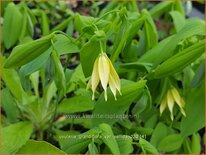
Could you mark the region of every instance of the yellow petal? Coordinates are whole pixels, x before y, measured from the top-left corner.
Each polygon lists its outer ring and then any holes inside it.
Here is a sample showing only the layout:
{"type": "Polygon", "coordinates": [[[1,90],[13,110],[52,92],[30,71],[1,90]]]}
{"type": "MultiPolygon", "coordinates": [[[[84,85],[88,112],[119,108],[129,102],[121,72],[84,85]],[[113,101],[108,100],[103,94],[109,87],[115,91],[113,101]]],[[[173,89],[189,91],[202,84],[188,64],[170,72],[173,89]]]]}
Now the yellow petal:
{"type": "Polygon", "coordinates": [[[105,89],[104,94],[105,101],[107,101],[107,91],[105,89]]]}
{"type": "Polygon", "coordinates": [[[183,108],[185,104],[184,100],[181,98],[181,101],[180,99],[182,107],[180,107],[180,110],[182,114],[186,117],[186,114],[183,108]]]}
{"type": "Polygon", "coordinates": [[[98,60],[98,71],[100,80],[103,88],[105,92],[105,100],[107,100],[107,85],[109,80],[110,68],[108,60],[107,60],[105,55],[107,54],[104,53],[102,54],[101,54],[98,60]]]}
{"type": "Polygon", "coordinates": [[[115,100],[117,100],[116,97],[116,87],[114,79],[111,75],[110,73],[109,80],[109,85],[112,92],[115,98],[115,100]]]}
{"type": "Polygon", "coordinates": [[[182,114],[182,115],[186,117],[186,114],[183,108],[180,108],[180,110],[182,114]]]}
{"type": "Polygon", "coordinates": [[[177,103],[180,108],[181,113],[185,116],[186,116],[185,112],[183,108],[185,104],[184,100],[180,97],[179,93],[176,88],[173,88],[171,91],[172,94],[176,103],[177,103]]]}
{"type": "Polygon", "coordinates": [[[184,105],[181,104],[181,98],[179,94],[179,93],[176,88],[172,88],[171,91],[173,97],[175,101],[178,105],[181,109],[184,105]]]}
{"type": "Polygon", "coordinates": [[[162,114],[165,109],[167,105],[167,96],[165,95],[161,103],[160,104],[160,115],[162,115],[162,114]]]}
{"type": "Polygon", "coordinates": [[[94,94],[99,82],[98,66],[98,57],[95,61],[93,68],[93,70],[91,80],[91,85],[93,94],[92,98],[94,101],[94,96],[95,98],[94,94]]]}
{"type": "Polygon", "coordinates": [[[169,110],[171,114],[171,120],[173,120],[173,114],[174,100],[172,94],[170,91],[171,90],[168,90],[167,95],[167,101],[169,110]]]}
{"type": "Polygon", "coordinates": [[[185,102],[183,98],[181,98],[180,103],[182,106],[183,108],[185,106],[185,102]]]}
{"type": "Polygon", "coordinates": [[[108,63],[109,61],[110,69],[110,74],[111,78],[110,78],[114,86],[119,92],[121,95],[121,89],[120,91],[121,87],[121,83],[118,75],[115,69],[112,64],[112,63],[108,57],[107,56],[108,63]]]}

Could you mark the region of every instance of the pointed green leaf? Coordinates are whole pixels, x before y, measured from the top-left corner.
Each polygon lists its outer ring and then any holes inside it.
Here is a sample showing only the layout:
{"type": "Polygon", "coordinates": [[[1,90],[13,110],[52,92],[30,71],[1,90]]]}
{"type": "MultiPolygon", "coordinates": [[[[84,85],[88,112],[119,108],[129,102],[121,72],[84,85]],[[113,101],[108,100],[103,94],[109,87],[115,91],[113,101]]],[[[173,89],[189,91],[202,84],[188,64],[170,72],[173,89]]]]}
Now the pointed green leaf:
{"type": "Polygon", "coordinates": [[[28,141],[32,133],[33,129],[32,124],[29,122],[18,122],[20,123],[13,124],[3,128],[2,131],[2,146],[1,153],[6,154],[12,154],[14,153],[22,146],[28,141]]]}
{"type": "Polygon", "coordinates": [[[17,46],[13,49],[11,54],[7,60],[7,61],[4,66],[5,67],[7,68],[12,67],[18,67],[30,62],[31,61],[36,58],[43,53],[49,49],[51,45],[51,40],[54,36],[54,34],[52,34],[47,36],[46,36],[36,40],[28,42],[29,43],[22,44],[17,46]]]}
{"type": "Polygon", "coordinates": [[[38,141],[34,140],[30,140],[18,150],[17,154],[67,154],[53,145],[45,141],[38,141]]]}
{"type": "Polygon", "coordinates": [[[22,23],[23,17],[18,7],[12,2],[8,4],[6,9],[5,10],[4,18],[3,23],[2,34],[3,32],[3,40],[7,49],[11,47],[17,43],[15,42],[17,42],[22,30],[22,23]]]}
{"type": "Polygon", "coordinates": [[[92,119],[92,124],[94,127],[101,123],[105,123],[112,124],[114,123],[121,118],[117,118],[120,117],[126,112],[126,111],[132,103],[137,97],[139,97],[142,92],[146,82],[145,80],[141,80],[137,82],[133,82],[125,80],[121,80],[122,83],[121,84],[122,88],[121,89],[122,95],[117,94],[117,100],[115,101],[114,97],[111,91],[109,89],[108,94],[108,101],[105,101],[104,96],[104,92],[102,93],[97,102],[95,106],[95,108],[93,112],[93,115],[98,116],[103,116],[101,117],[96,117],[92,119]],[[116,117],[111,118],[107,118],[111,115],[116,117]]]}

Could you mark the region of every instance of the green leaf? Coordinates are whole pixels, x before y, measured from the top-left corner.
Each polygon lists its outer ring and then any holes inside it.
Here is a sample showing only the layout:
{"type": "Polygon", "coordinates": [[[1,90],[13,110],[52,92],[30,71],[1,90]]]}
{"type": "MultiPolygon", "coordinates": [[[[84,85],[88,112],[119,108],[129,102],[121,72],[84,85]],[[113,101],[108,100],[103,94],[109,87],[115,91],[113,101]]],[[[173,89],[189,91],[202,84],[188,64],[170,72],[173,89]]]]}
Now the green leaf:
{"type": "Polygon", "coordinates": [[[67,28],[67,27],[73,19],[73,16],[72,16],[68,18],[53,28],[51,31],[52,32],[59,30],[62,31],[67,28]]]}
{"type": "Polygon", "coordinates": [[[60,104],[58,108],[58,112],[63,113],[69,113],[82,112],[92,110],[94,108],[94,104],[92,100],[91,101],[91,97],[85,96],[74,96],[74,97],[66,99],[63,100],[60,104]]]}
{"type": "Polygon", "coordinates": [[[191,154],[192,153],[191,148],[191,141],[189,137],[185,138],[185,139],[183,143],[183,147],[182,145],[184,152],[184,153],[191,154]]]}
{"type": "Polygon", "coordinates": [[[101,29],[107,27],[110,23],[109,21],[101,19],[102,20],[100,20],[96,23],[94,22],[99,19],[89,16],[82,16],[78,14],[76,14],[74,20],[74,27],[76,28],[78,32],[83,33],[83,32],[86,33],[91,32],[88,34],[92,35],[91,34],[93,35],[95,30],[92,26],[92,23],[95,23],[95,25],[99,28],[97,29],[101,29]],[[83,29],[86,28],[85,30],[83,29]]]}
{"type": "Polygon", "coordinates": [[[194,88],[199,86],[204,79],[205,75],[205,60],[201,62],[195,73],[195,75],[192,80],[191,84],[191,88],[194,88]]]}
{"type": "Polygon", "coordinates": [[[64,95],[66,92],[66,78],[64,73],[64,69],[62,65],[60,59],[59,61],[59,57],[57,51],[53,50],[51,54],[55,69],[55,80],[57,87],[62,89],[64,95]]]}
{"type": "Polygon", "coordinates": [[[92,137],[94,137],[98,136],[100,131],[99,131],[92,129],[84,133],[77,135],[78,134],[72,135],[66,135],[61,138],[64,139],[65,139],[61,146],[62,150],[66,152],[66,153],[73,154],[82,153],[83,150],[87,148],[87,147],[92,141],[92,137]]]}
{"type": "Polygon", "coordinates": [[[184,10],[183,6],[182,1],[174,1],[172,5],[172,9],[177,11],[180,12],[184,17],[184,10]]]}
{"type": "Polygon", "coordinates": [[[10,2],[8,1],[2,1],[1,6],[1,14],[3,17],[5,10],[5,9],[8,5],[10,2]]]}
{"type": "Polygon", "coordinates": [[[49,58],[52,51],[52,48],[50,48],[47,50],[39,56],[38,57],[34,59],[30,62],[26,64],[21,67],[19,72],[24,76],[27,76],[33,73],[38,70],[39,70],[45,65],[49,58]]]}
{"type": "Polygon", "coordinates": [[[151,70],[152,66],[152,64],[150,63],[143,63],[136,61],[137,62],[126,63],[120,64],[119,67],[122,73],[123,72],[133,71],[142,72],[149,72],[151,70]]]}
{"type": "Polygon", "coordinates": [[[22,87],[20,79],[18,73],[17,74],[16,70],[12,69],[7,69],[3,68],[3,71],[2,78],[5,83],[7,87],[19,102],[24,102],[27,97],[26,93],[25,92],[22,87]]]}
{"type": "Polygon", "coordinates": [[[93,69],[93,65],[95,60],[99,54],[100,52],[100,47],[99,42],[94,35],[81,49],[80,52],[80,59],[82,66],[82,67],[85,77],[87,77],[91,75],[93,69]]]}
{"type": "Polygon", "coordinates": [[[171,57],[175,51],[174,51],[177,45],[180,41],[195,35],[204,35],[205,33],[205,25],[204,21],[196,19],[190,19],[192,20],[187,20],[187,21],[180,31],[172,37],[172,39],[162,48],[161,55],[159,52],[159,56],[158,59],[159,63],[171,57]],[[165,52],[162,52],[163,51],[165,52]]]}
{"type": "Polygon", "coordinates": [[[120,154],[120,150],[119,149],[118,144],[114,136],[113,132],[111,128],[108,124],[102,123],[104,124],[100,124],[99,127],[102,132],[101,133],[102,139],[105,144],[109,147],[110,151],[114,154],[120,154]]]}
{"type": "Polygon", "coordinates": [[[154,146],[144,139],[142,138],[140,138],[139,143],[139,144],[144,151],[146,151],[146,153],[153,154],[159,154],[157,150],[154,146]]]}
{"type": "Polygon", "coordinates": [[[176,32],[180,31],[183,26],[184,26],[185,22],[185,18],[184,17],[180,12],[176,11],[171,11],[170,14],[173,20],[174,25],[176,30],[176,32]]]}
{"type": "Polygon", "coordinates": [[[162,52],[162,48],[163,49],[165,45],[167,45],[170,40],[172,40],[172,39],[171,35],[170,37],[168,37],[160,42],[153,48],[148,51],[138,59],[137,63],[152,64],[158,64],[159,62],[159,57],[162,52]]]}
{"type": "Polygon", "coordinates": [[[200,154],[201,152],[201,142],[200,135],[198,133],[194,133],[192,136],[191,143],[191,154],[200,154]]]}
{"type": "Polygon", "coordinates": [[[172,3],[171,1],[165,1],[161,2],[153,7],[152,8],[150,11],[150,13],[154,19],[155,18],[161,16],[161,15],[169,10],[170,10],[172,3]]]}
{"type": "Polygon", "coordinates": [[[19,39],[21,42],[24,38],[25,36],[26,38],[27,32],[28,22],[27,18],[28,20],[28,15],[26,9],[23,9],[23,18],[22,16],[23,20],[22,25],[22,29],[21,33],[19,37],[19,39]]]}
{"type": "Polygon", "coordinates": [[[45,109],[49,108],[50,103],[53,97],[55,96],[57,89],[54,81],[49,84],[47,86],[44,90],[44,94],[43,97],[42,102],[45,107],[43,108],[45,109]]]}
{"type": "Polygon", "coordinates": [[[146,18],[144,14],[143,15],[134,21],[135,22],[130,23],[130,25],[128,29],[124,34],[122,37],[121,42],[120,40],[118,47],[112,52],[111,59],[113,63],[118,57],[121,52],[125,50],[126,51],[127,51],[131,44],[134,36],[136,35],[139,29],[140,29],[144,22],[145,18],[146,18]]]}
{"type": "Polygon", "coordinates": [[[104,94],[102,93],[97,102],[95,106],[95,108],[93,112],[93,115],[100,116],[102,115],[104,117],[100,118],[93,118],[92,120],[92,124],[94,127],[101,123],[106,122],[104,123],[112,124],[119,120],[120,118],[126,111],[132,103],[137,97],[139,97],[142,92],[146,82],[145,80],[141,80],[137,82],[133,82],[125,80],[121,80],[121,84],[122,88],[121,87],[122,96],[118,95],[117,96],[117,101],[115,101],[114,97],[111,91],[109,89],[108,94],[108,101],[105,101],[104,96],[104,94]],[[114,116],[117,116],[109,119],[106,117],[110,115],[114,116]]]}
{"type": "Polygon", "coordinates": [[[4,66],[5,67],[7,68],[12,67],[18,67],[23,65],[31,61],[36,58],[41,54],[48,50],[50,48],[51,44],[51,39],[54,38],[54,34],[52,34],[41,38],[34,41],[31,41],[27,43],[16,46],[12,51],[12,52],[4,66]]]}
{"type": "MultiPolygon", "coordinates": [[[[152,107],[149,111],[145,111],[147,112],[147,115],[149,112],[149,115],[146,116],[142,115],[144,116],[139,115],[142,117],[147,117],[147,119],[145,121],[145,126],[143,127],[150,128],[154,128],[158,121],[158,115],[156,111],[155,112],[153,108],[152,107]],[[152,110],[152,114],[151,112],[152,110]]],[[[144,114],[143,112],[142,114],[144,114]]]]}
{"type": "Polygon", "coordinates": [[[168,153],[171,152],[178,150],[181,146],[184,139],[182,135],[180,134],[173,134],[169,135],[163,138],[159,143],[158,147],[157,147],[159,151],[168,153]]]}
{"type": "Polygon", "coordinates": [[[153,131],[153,129],[152,128],[142,127],[134,127],[136,128],[132,128],[140,135],[152,135],[153,131]]]}
{"type": "Polygon", "coordinates": [[[22,3],[21,4],[21,11],[23,16],[22,27],[21,33],[19,37],[20,42],[24,41],[24,39],[28,37],[32,37],[34,34],[34,26],[37,22],[35,17],[31,12],[31,11],[27,6],[26,4],[22,3]]]}
{"type": "Polygon", "coordinates": [[[39,89],[39,71],[38,71],[34,72],[34,73],[30,75],[29,80],[30,78],[34,91],[36,96],[39,96],[39,91],[38,93],[39,89]]]}
{"type": "Polygon", "coordinates": [[[205,104],[204,106],[205,100],[204,101],[205,96],[204,83],[203,85],[202,83],[201,87],[197,87],[197,88],[190,90],[192,91],[188,93],[188,96],[186,100],[186,108],[185,106],[186,117],[183,117],[181,123],[181,134],[185,136],[188,136],[196,132],[205,126],[204,122],[205,122],[204,116],[205,112],[205,104]],[[192,126],[191,124],[192,122],[192,126]]]}
{"type": "MultiPolygon", "coordinates": [[[[55,134],[54,138],[56,139],[54,140],[57,140],[59,144],[61,149],[62,149],[62,148],[68,140],[68,137],[70,139],[69,135],[70,137],[70,135],[73,136],[78,135],[81,133],[75,130],[63,131],[64,130],[54,129],[55,134]]],[[[64,126],[65,125],[61,126],[60,127],[60,128],[64,126]]]]}
{"type": "Polygon", "coordinates": [[[203,21],[195,19],[190,19],[192,20],[187,20],[186,24],[183,27],[178,33],[172,36],[168,37],[162,41],[156,46],[152,49],[150,50],[144,55],[139,59],[139,62],[148,63],[154,63],[152,64],[157,65],[159,64],[163,61],[171,57],[175,51],[175,49],[179,42],[185,39],[195,35],[203,35],[205,34],[205,30],[204,29],[205,25],[203,21]],[[165,52],[162,52],[163,51],[165,52]]]}
{"type": "Polygon", "coordinates": [[[74,26],[77,30],[77,31],[81,33],[84,27],[89,26],[90,26],[93,21],[94,23],[94,18],[93,17],[83,16],[82,16],[78,14],[76,14],[74,20],[75,18],[74,22],[74,26]]]}
{"type": "Polygon", "coordinates": [[[17,121],[19,116],[19,110],[16,105],[15,100],[7,88],[4,88],[1,93],[2,93],[2,107],[4,110],[9,121],[13,123],[17,121]]]}
{"type": "Polygon", "coordinates": [[[155,128],[151,137],[150,142],[153,146],[157,147],[159,143],[163,138],[167,136],[168,132],[167,131],[167,126],[164,124],[160,122],[159,122],[155,128]]]}
{"type": "Polygon", "coordinates": [[[18,150],[17,154],[66,154],[66,153],[49,143],[45,141],[40,141],[30,140],[18,150]]]}
{"type": "Polygon", "coordinates": [[[65,36],[61,34],[58,34],[56,37],[57,40],[54,44],[55,49],[57,50],[59,55],[67,54],[72,53],[78,53],[79,51],[79,49],[77,45],[70,39],[69,39],[65,36]]]}
{"type": "MultiPolygon", "coordinates": [[[[122,17],[119,19],[119,23],[120,22],[122,23],[118,25],[116,23],[114,26],[116,31],[115,36],[113,43],[114,45],[113,44],[113,49],[112,49],[114,53],[117,49],[118,48],[119,48],[120,43],[122,39],[127,31],[129,27],[129,23],[127,19],[126,10],[126,8],[122,8],[120,12],[120,15],[118,15],[122,17]]],[[[123,49],[123,46],[122,47],[123,49]]]]}
{"type": "Polygon", "coordinates": [[[32,124],[28,122],[18,122],[20,123],[13,124],[3,128],[2,131],[2,148],[1,153],[6,154],[12,154],[14,153],[28,141],[32,133],[33,129],[32,124]]]}
{"type": "Polygon", "coordinates": [[[143,111],[147,111],[151,109],[152,101],[151,95],[149,90],[147,89],[148,90],[144,90],[142,95],[140,99],[139,99],[135,105],[132,110],[132,114],[139,114],[145,112],[143,111]]]}
{"type": "Polygon", "coordinates": [[[143,14],[145,14],[146,18],[145,23],[144,21],[144,26],[141,37],[140,38],[139,47],[138,51],[141,51],[141,55],[142,54],[152,48],[157,45],[158,41],[158,36],[157,32],[156,27],[153,20],[151,16],[147,10],[142,10],[143,14]]]}
{"type": "Polygon", "coordinates": [[[118,142],[119,149],[121,154],[129,154],[133,152],[133,150],[134,150],[132,145],[133,141],[132,137],[131,137],[127,135],[117,135],[121,137],[120,138],[116,138],[117,144],[118,142]]]}
{"type": "Polygon", "coordinates": [[[41,18],[42,16],[41,21],[41,25],[42,33],[44,36],[49,34],[49,21],[47,15],[43,10],[41,13],[41,18]]]}
{"type": "Polygon", "coordinates": [[[159,78],[173,74],[178,72],[182,70],[187,66],[197,59],[198,58],[204,53],[205,45],[205,41],[203,40],[204,41],[199,41],[199,42],[187,48],[175,55],[170,58],[163,63],[159,66],[156,68],[154,76],[156,77],[154,78],[159,78]]]}
{"type": "Polygon", "coordinates": [[[22,23],[23,17],[18,7],[12,2],[8,4],[6,9],[5,10],[5,11],[2,30],[3,40],[7,49],[11,47],[17,43],[15,42],[17,42],[22,30],[22,23]]]}
{"type": "Polygon", "coordinates": [[[96,146],[92,141],[88,146],[88,154],[99,154],[99,152],[96,146]]]}

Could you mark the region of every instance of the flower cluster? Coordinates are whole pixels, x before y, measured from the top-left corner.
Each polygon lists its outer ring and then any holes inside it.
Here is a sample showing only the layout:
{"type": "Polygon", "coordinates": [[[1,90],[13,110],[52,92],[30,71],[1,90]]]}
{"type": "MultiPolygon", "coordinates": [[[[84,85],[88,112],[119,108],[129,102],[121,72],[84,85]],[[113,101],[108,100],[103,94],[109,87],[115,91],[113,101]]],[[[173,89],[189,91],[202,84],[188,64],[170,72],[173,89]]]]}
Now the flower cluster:
{"type": "Polygon", "coordinates": [[[179,106],[181,113],[185,116],[186,116],[185,112],[183,108],[184,108],[185,103],[183,99],[179,94],[179,93],[176,88],[171,88],[173,89],[169,89],[166,94],[163,98],[163,99],[160,105],[160,113],[161,115],[168,105],[168,107],[171,115],[171,120],[173,120],[173,111],[174,103],[175,103],[179,106]]]}
{"type": "Polygon", "coordinates": [[[116,100],[116,91],[118,90],[121,95],[120,86],[120,81],[119,77],[114,68],[111,61],[110,60],[106,54],[107,53],[101,53],[97,58],[94,63],[93,70],[91,78],[88,83],[87,88],[91,88],[93,93],[92,99],[94,100],[95,97],[94,94],[99,83],[100,81],[104,91],[105,102],[106,100],[107,102],[107,86],[109,83],[109,86],[116,100]]]}

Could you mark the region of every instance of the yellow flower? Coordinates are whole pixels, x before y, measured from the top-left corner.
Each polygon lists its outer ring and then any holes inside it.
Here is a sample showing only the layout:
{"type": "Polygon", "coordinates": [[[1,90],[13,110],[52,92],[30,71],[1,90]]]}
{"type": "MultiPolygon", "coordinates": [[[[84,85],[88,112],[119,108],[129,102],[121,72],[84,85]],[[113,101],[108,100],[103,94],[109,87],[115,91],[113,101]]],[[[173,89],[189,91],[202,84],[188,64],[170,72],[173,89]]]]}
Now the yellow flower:
{"type": "Polygon", "coordinates": [[[97,58],[94,63],[93,70],[91,78],[88,83],[87,88],[91,88],[93,93],[92,99],[94,100],[95,97],[94,94],[100,80],[102,86],[104,90],[104,93],[105,101],[107,101],[107,86],[109,83],[109,86],[116,100],[116,90],[118,90],[121,95],[120,88],[120,81],[119,77],[114,68],[111,61],[110,60],[106,54],[107,53],[101,53],[97,58]]]}
{"type": "Polygon", "coordinates": [[[171,88],[173,89],[169,89],[166,94],[163,98],[163,99],[160,105],[160,113],[161,115],[166,108],[168,106],[171,116],[171,120],[173,120],[173,111],[174,103],[176,103],[179,107],[181,112],[185,117],[186,115],[184,109],[183,109],[185,104],[184,100],[183,100],[179,94],[179,93],[176,88],[171,88]]]}

